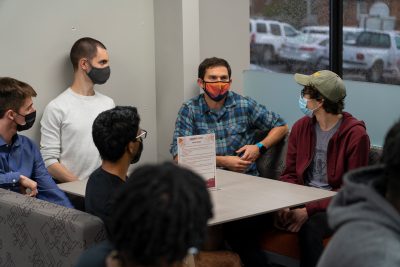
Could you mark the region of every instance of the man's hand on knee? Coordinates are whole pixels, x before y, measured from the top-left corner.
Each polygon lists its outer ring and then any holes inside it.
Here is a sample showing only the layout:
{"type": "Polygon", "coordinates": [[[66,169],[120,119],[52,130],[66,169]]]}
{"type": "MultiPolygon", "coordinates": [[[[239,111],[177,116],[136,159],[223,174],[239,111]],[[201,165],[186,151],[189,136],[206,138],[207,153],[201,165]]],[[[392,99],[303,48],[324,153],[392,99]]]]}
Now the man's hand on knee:
{"type": "Polygon", "coordinates": [[[308,220],[308,214],[306,208],[297,208],[299,209],[294,209],[290,211],[290,215],[292,222],[287,228],[288,231],[293,232],[298,232],[301,228],[304,223],[308,220]]]}

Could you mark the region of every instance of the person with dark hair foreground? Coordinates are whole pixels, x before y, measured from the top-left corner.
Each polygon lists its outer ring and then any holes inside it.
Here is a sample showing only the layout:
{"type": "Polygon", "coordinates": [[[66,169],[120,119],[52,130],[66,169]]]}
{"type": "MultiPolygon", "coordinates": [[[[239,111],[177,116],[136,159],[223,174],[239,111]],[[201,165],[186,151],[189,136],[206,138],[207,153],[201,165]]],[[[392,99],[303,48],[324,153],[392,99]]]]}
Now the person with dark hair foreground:
{"type": "Polygon", "coordinates": [[[143,139],[147,137],[147,132],[139,128],[140,118],[135,107],[123,106],[118,106],[114,108],[100,113],[94,121],[92,128],[92,132],[93,140],[99,152],[102,159],[102,165],[90,175],[86,188],[85,199],[85,211],[101,218],[108,228],[112,206],[113,196],[118,189],[123,186],[126,180],[127,173],[129,165],[139,161],[143,148],[143,139]]]}
{"type": "MultiPolygon", "coordinates": [[[[368,164],[368,158],[370,143],[364,122],[358,120],[349,113],[343,111],[346,92],[345,86],[341,78],[336,74],[328,70],[322,70],[310,75],[295,74],[294,78],[300,85],[304,86],[299,99],[299,108],[306,116],[297,121],[293,126],[289,138],[285,169],[280,178],[282,181],[324,189],[337,191],[341,188],[343,175],[348,171],[368,164]]],[[[299,232],[300,262],[300,267],[315,267],[323,249],[323,239],[332,234],[327,222],[326,211],[330,199],[312,202],[300,207],[281,210],[277,217],[277,225],[291,232],[299,232]]]]}
{"type": "Polygon", "coordinates": [[[94,170],[100,166],[101,160],[91,137],[91,128],[94,120],[99,113],[114,107],[115,105],[112,99],[94,90],[94,84],[104,84],[110,76],[109,56],[105,46],[99,41],[89,37],[84,37],[76,41],[72,47],[70,53],[70,58],[74,73],[73,81],[72,85],[47,105],[44,111],[41,121],[41,151],[45,164],[53,178],[60,182],[67,182],[77,180],[86,180],[94,170]]]}
{"type": "Polygon", "coordinates": [[[33,105],[32,97],[37,95],[34,89],[26,83],[9,77],[0,78],[0,187],[6,189],[21,193],[67,207],[71,208],[73,207],[66,195],[57,186],[47,171],[37,145],[27,137],[19,134],[18,132],[30,129],[34,124],[36,117],[36,110],[33,105]]]}
{"type": "Polygon", "coordinates": [[[391,127],[386,136],[382,155],[381,164],[356,170],[345,175],[343,188],[334,198],[327,211],[329,224],[336,231],[328,246],[325,250],[318,265],[319,267],[350,266],[377,267],[375,266],[396,267],[400,266],[400,147],[400,120],[391,127]]]}
{"type": "Polygon", "coordinates": [[[254,175],[258,175],[255,161],[272,146],[279,142],[288,133],[288,126],[281,116],[248,97],[244,97],[231,91],[230,87],[232,82],[230,66],[226,60],[214,57],[205,59],[198,67],[198,86],[203,89],[204,93],[197,96],[184,103],[180,109],[177,117],[170,152],[175,160],[177,160],[177,138],[183,136],[197,135],[211,133],[215,133],[216,149],[216,166],[230,170],[254,175]],[[268,132],[266,137],[257,143],[254,136],[258,130],[268,132]]]}
{"type": "Polygon", "coordinates": [[[200,250],[204,242],[207,226],[207,222],[212,216],[212,203],[204,180],[192,171],[182,168],[172,163],[165,163],[158,165],[146,165],[135,170],[129,177],[125,185],[115,199],[110,230],[110,243],[104,243],[85,252],[78,262],[77,267],[91,267],[104,266],[111,267],[122,266],[126,267],[147,266],[157,267],[162,266],[182,266],[182,262],[187,254],[200,250]]]}

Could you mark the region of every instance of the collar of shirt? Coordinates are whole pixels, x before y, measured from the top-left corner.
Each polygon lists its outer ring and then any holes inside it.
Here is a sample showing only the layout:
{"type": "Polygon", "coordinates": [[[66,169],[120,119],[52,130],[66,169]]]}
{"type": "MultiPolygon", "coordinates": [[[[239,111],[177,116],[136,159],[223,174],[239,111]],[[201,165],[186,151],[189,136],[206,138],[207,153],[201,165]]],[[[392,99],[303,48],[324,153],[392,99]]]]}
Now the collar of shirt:
{"type": "Polygon", "coordinates": [[[7,144],[1,136],[0,137],[0,147],[7,145],[7,144]]]}
{"type": "MultiPolygon", "coordinates": [[[[235,101],[233,93],[230,91],[229,91],[226,98],[223,107],[222,106],[221,110],[228,108],[230,108],[236,106],[236,101],[235,101]]],[[[204,114],[212,111],[207,104],[205,100],[204,93],[202,93],[199,97],[199,103],[201,114],[204,114]]]]}
{"type": "Polygon", "coordinates": [[[21,144],[20,137],[19,139],[18,134],[17,134],[12,137],[11,145],[8,145],[5,140],[4,142],[3,136],[2,138],[0,135],[0,147],[6,146],[7,147],[16,147],[20,145],[21,144]]]}
{"type": "Polygon", "coordinates": [[[7,144],[4,139],[0,136],[0,147],[7,146],[5,147],[12,146],[19,146],[20,144],[20,137],[19,139],[18,134],[15,134],[12,138],[12,144],[10,145],[7,144]]]}

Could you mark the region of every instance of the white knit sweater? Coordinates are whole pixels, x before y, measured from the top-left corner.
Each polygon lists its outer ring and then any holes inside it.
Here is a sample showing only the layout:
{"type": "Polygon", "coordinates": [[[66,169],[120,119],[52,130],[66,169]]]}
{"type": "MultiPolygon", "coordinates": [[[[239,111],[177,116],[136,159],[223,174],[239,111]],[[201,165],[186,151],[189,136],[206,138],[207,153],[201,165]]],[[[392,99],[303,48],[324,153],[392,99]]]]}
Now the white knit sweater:
{"type": "Polygon", "coordinates": [[[84,96],[77,94],[69,88],[49,103],[46,107],[41,120],[41,141],[40,143],[41,151],[46,167],[50,166],[58,161],[81,180],[87,179],[92,172],[101,165],[101,161],[99,153],[93,142],[92,135],[92,124],[98,114],[115,106],[114,101],[110,98],[96,91],[94,96],[84,96]]]}

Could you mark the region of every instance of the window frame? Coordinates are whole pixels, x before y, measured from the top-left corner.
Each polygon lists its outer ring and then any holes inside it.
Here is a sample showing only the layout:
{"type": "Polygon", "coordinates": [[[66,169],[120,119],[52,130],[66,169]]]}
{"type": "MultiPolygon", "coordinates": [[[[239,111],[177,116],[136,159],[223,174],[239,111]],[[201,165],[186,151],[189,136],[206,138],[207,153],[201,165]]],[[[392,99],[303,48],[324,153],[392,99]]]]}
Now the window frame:
{"type": "Polygon", "coordinates": [[[330,13],[329,26],[329,69],[337,74],[341,77],[343,77],[343,53],[342,49],[343,45],[343,1],[329,0],[329,9],[330,13]]]}

